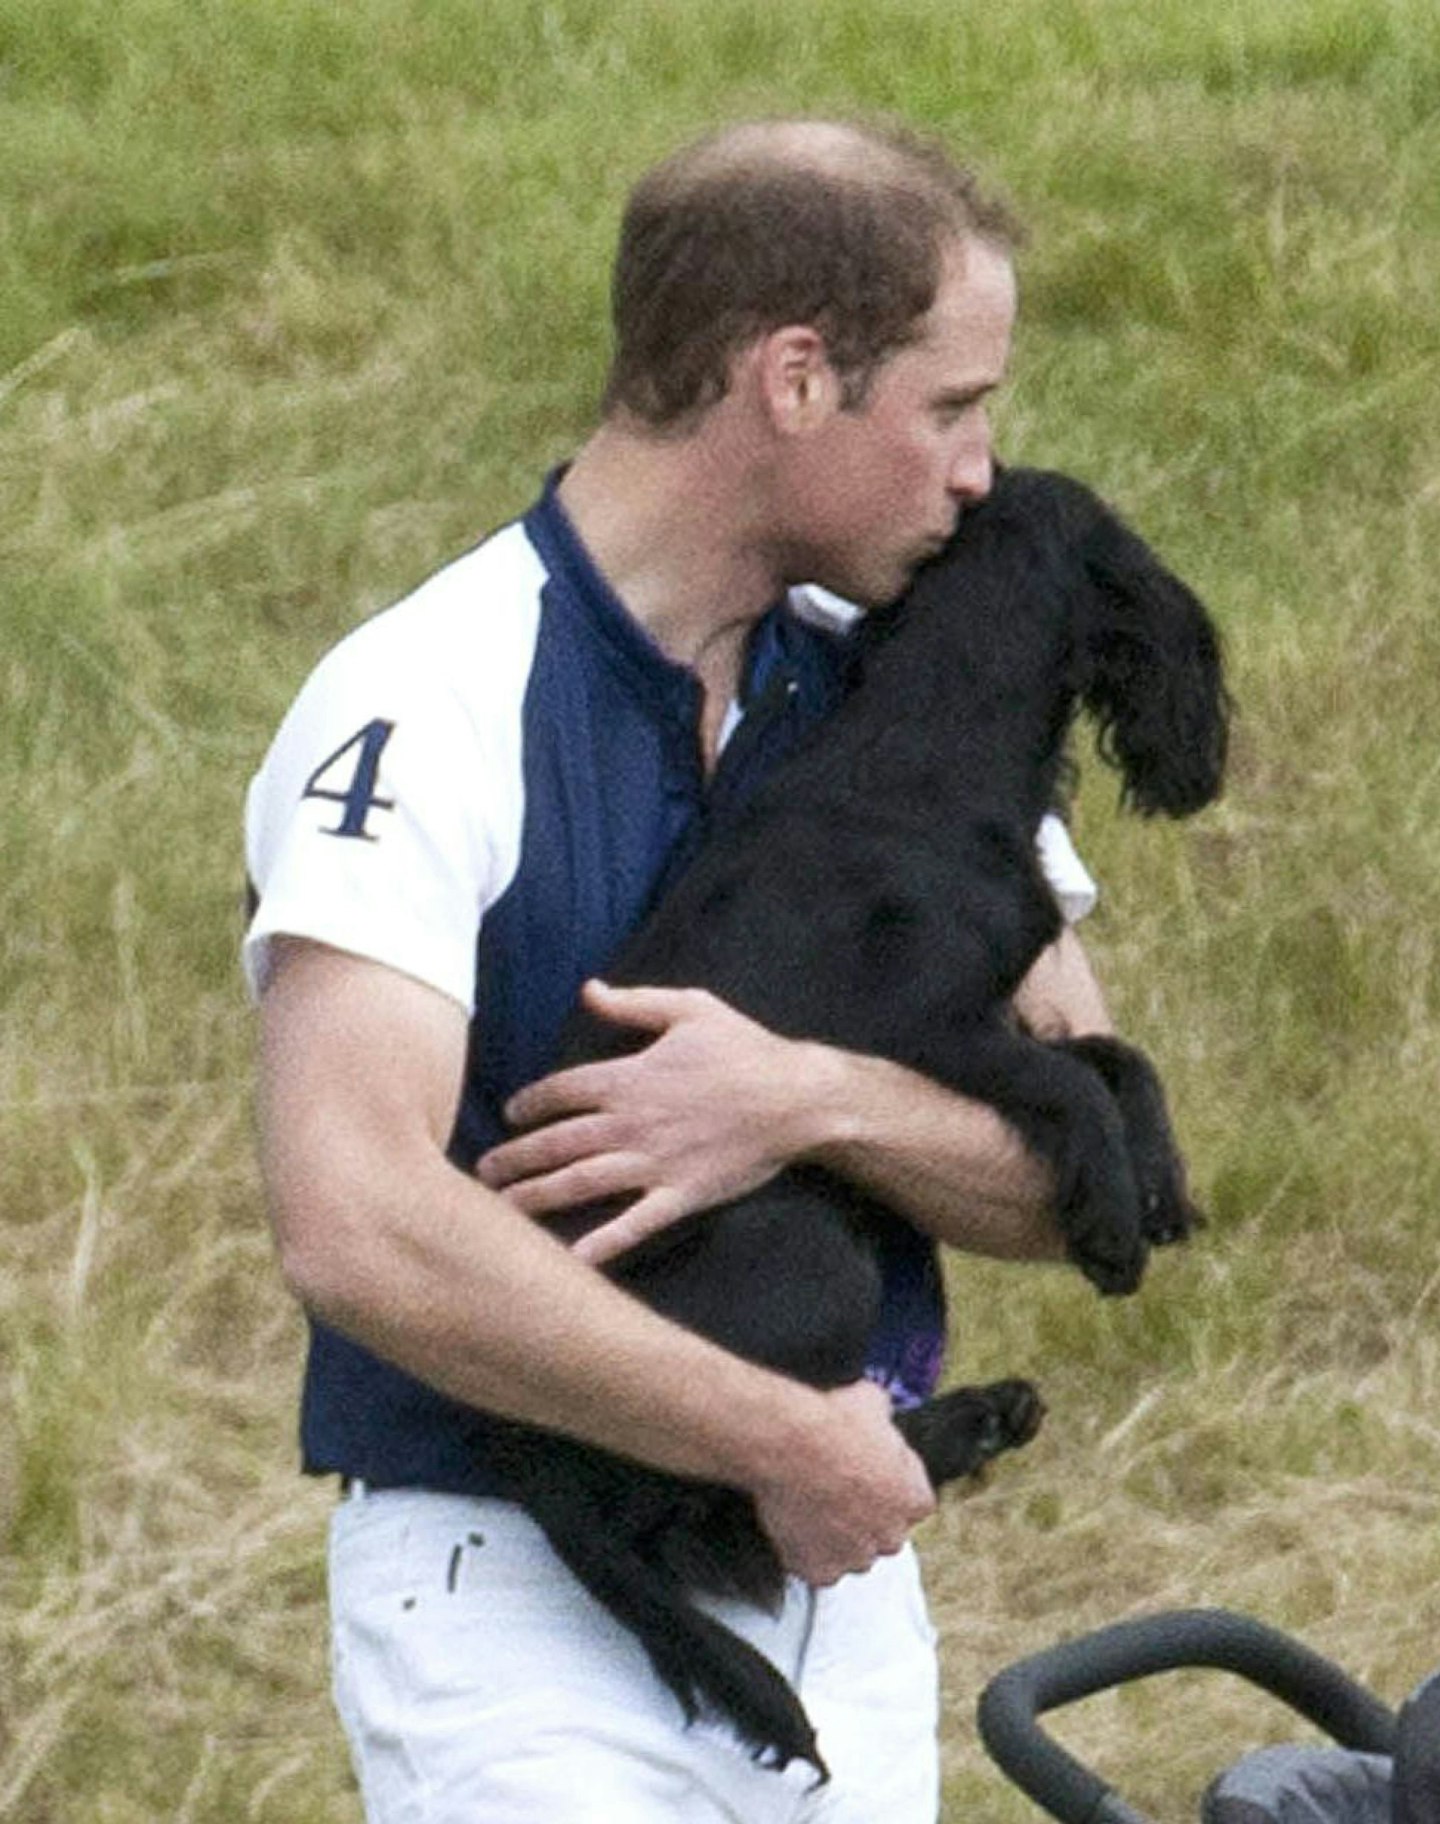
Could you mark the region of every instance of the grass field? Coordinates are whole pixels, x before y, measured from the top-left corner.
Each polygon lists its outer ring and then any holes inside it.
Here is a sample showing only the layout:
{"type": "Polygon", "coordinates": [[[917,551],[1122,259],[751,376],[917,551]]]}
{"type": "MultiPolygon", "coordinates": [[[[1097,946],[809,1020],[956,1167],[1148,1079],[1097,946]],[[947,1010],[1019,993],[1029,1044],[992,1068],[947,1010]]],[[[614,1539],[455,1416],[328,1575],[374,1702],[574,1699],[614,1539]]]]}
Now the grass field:
{"type": "MultiPolygon", "coordinates": [[[[1012,1656],[1083,1627],[1167,1604],[1225,1603],[1294,1629],[1394,1699],[1440,1658],[1440,1157],[1433,1111],[1440,1070],[1440,648],[1432,581],[1440,543],[1440,16],[1431,0],[767,0],[65,0],[0,0],[0,1006],[0,1817],[32,1824],[353,1824],[360,1814],[325,1694],[319,1541],[329,1498],[293,1475],[292,1412],[301,1330],[273,1271],[251,1154],[249,1019],[238,984],[240,794],[307,664],[343,630],[515,510],[589,423],[604,363],[606,257],[624,187],[651,158],[712,121],[774,110],[888,111],[943,134],[1002,182],[1032,224],[1016,375],[999,417],[1009,455],[1073,469],[1110,494],[1208,597],[1225,627],[1241,715],[1227,798],[1188,829],[1148,830],[1117,820],[1101,769],[1086,768],[1079,836],[1107,891],[1088,934],[1122,1024],[1163,1062],[1211,1227],[1128,1304],[1100,1303],[1067,1273],[954,1263],[957,1374],[1025,1371],[1046,1385],[1052,1418],[1031,1452],[929,1526],[922,1543],[946,1642],[948,1819],[1021,1820],[1029,1809],[984,1762],[970,1721],[976,1688],[1012,1656]]],[[[1184,1676],[1081,1706],[1062,1728],[1135,1802],[1178,1822],[1209,1770],[1290,1721],[1228,1681],[1184,1676]]]]}

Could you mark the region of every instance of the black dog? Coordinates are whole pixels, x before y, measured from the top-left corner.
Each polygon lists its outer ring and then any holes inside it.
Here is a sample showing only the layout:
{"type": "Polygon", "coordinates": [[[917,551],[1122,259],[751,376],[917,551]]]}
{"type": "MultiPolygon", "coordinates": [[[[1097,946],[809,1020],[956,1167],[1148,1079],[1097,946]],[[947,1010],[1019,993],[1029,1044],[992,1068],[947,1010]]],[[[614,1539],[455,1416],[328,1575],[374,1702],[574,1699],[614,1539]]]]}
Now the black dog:
{"type": "MultiPolygon", "coordinates": [[[[1211,801],[1221,784],[1229,712],[1215,633],[1200,602],[1086,488],[1061,476],[1012,469],[895,606],[869,616],[859,636],[857,685],[837,713],[704,848],[610,969],[611,982],[704,986],[773,1030],[895,1060],[994,1105],[1054,1170],[1057,1218],[1073,1261],[1107,1294],[1136,1288],[1150,1243],[1180,1239],[1194,1222],[1156,1075],[1139,1051],[1108,1037],[1042,1044],[1016,1027],[1008,1003],[1032,962],[1059,931],[1058,909],[1036,862],[1035,831],[1054,796],[1069,727],[1080,704],[1098,720],[1101,752],[1122,773],[1124,801],[1141,812],[1185,816],[1211,801]]],[[[702,1709],[728,1718],[760,1758],[823,1762],[796,1694],[765,1659],[694,1605],[696,1591],[777,1603],[782,1572],[747,1500],[733,1491],[685,1482],[552,1435],[504,1425],[494,1435],[495,1466],[584,1585],[636,1633],[691,1719],[702,1709]]],[[[795,1169],[750,1195],[684,1223],[617,1262],[614,1277],[661,1311],[743,1355],[824,1388],[860,1377],[880,1298],[868,1203],[856,1190],[816,1169],[795,1169]]],[[[896,1419],[937,1485],[1033,1435],[1042,1409],[1027,1382],[952,1392],[896,1419]]],[[[615,1053],[631,1041],[582,1014],[573,1022],[564,1062],[615,1053]]]]}

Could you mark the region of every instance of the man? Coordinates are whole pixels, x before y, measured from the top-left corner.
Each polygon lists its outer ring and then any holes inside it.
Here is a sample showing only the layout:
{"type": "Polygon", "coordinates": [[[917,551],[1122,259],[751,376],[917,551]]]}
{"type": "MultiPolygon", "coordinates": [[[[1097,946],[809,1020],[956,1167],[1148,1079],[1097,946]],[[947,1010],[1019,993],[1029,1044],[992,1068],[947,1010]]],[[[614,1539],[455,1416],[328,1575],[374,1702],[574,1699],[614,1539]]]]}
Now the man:
{"type": "MultiPolygon", "coordinates": [[[[799,1818],[918,1824],[936,1809],[934,1656],[906,1537],[934,1500],[873,1382],[822,1393],[748,1364],[669,1324],[614,1288],[590,1264],[687,1213],[735,1196],[800,1158],[849,1174],[898,1208],[874,1378],[917,1398],[934,1372],[941,1315],[933,1239],[1006,1256],[1059,1257],[1043,1174],[993,1114],[891,1065],[774,1037],[700,991],[612,990],[592,979],[698,836],[839,696],[840,643],[787,609],[786,591],[811,582],[865,605],[890,599],[991,482],[987,399],[1005,374],[1014,312],[1011,223],[934,149],[847,125],[793,120],[735,127],[679,154],[640,184],[628,208],[615,275],[616,355],[602,424],[533,510],[341,642],[302,691],[251,791],[248,856],[259,899],[246,957],[262,1005],[262,1156],[284,1271],[313,1321],[302,1425],[306,1469],[346,1479],[331,1541],[337,1688],[371,1819],[601,1821],[799,1818]],[[556,1428],[671,1471],[747,1490],[794,1580],[781,1616],[725,1612],[798,1683],[835,1778],[822,1792],[752,1763],[716,1724],[688,1728],[637,1648],[567,1577],[526,1517],[488,1492],[484,1413],[556,1428]],[[561,1022],[586,979],[594,1006],[655,1040],[634,1058],[547,1077],[561,1022]],[[627,1214],[569,1254],[532,1217],[572,1203],[632,1192],[627,1214]]],[[[1048,966],[1090,982],[1070,939],[1048,966]]]]}

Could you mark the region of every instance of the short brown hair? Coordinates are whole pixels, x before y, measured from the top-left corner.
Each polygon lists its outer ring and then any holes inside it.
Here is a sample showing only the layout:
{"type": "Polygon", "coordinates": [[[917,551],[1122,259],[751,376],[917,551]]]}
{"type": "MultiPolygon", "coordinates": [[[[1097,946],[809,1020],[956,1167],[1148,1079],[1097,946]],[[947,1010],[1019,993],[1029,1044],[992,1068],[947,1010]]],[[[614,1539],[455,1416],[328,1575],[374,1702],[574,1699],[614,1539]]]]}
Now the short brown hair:
{"type": "Polygon", "coordinates": [[[981,193],[977,180],[939,145],[896,127],[809,120],[781,120],[733,126],[681,150],[642,178],[631,194],[622,222],[611,291],[615,349],[604,401],[606,412],[625,409],[656,429],[691,420],[726,393],[733,356],[754,338],[787,324],[808,323],[823,334],[830,362],[846,383],[846,404],[859,405],[873,371],[885,357],[913,339],[937,294],[946,247],[971,236],[1012,252],[1024,234],[1006,205],[981,193]]]}

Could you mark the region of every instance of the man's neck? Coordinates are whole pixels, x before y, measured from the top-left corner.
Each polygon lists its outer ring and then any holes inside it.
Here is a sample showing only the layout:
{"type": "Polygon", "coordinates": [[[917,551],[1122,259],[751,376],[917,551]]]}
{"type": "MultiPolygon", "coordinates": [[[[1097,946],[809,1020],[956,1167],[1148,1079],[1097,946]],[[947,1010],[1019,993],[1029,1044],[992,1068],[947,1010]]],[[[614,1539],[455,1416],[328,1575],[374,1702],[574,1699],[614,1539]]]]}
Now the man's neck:
{"type": "Polygon", "coordinates": [[[734,695],[748,631],[780,593],[778,572],[757,535],[748,496],[753,481],[743,462],[736,462],[725,426],[687,437],[662,437],[606,423],[586,443],[560,482],[560,498],[590,555],[621,602],[670,657],[692,668],[721,709],[734,695]]]}

